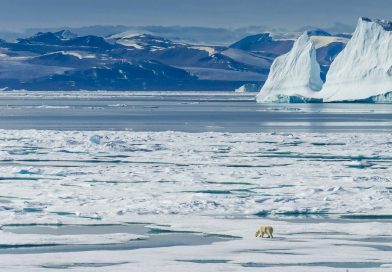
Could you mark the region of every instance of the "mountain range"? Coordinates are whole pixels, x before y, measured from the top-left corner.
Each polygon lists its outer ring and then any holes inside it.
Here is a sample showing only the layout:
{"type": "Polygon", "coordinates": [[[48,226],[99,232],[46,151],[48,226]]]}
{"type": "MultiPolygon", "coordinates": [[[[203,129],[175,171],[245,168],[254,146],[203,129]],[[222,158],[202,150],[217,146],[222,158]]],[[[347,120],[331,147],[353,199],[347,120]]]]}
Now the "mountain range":
{"type": "MultiPolygon", "coordinates": [[[[150,34],[138,34],[130,30],[103,37],[95,35],[79,35],[67,29],[54,32],[39,32],[31,36],[11,41],[0,40],[0,89],[52,90],[162,90],[231,91],[245,84],[262,86],[267,78],[271,65],[276,58],[290,51],[294,43],[294,39],[277,39],[269,33],[263,33],[247,36],[229,45],[205,45],[172,40],[164,37],[150,34]]],[[[324,80],[330,65],[339,52],[342,51],[349,39],[349,34],[333,35],[322,29],[311,29],[308,34],[316,45],[317,59],[321,66],[320,75],[324,80]]]]}

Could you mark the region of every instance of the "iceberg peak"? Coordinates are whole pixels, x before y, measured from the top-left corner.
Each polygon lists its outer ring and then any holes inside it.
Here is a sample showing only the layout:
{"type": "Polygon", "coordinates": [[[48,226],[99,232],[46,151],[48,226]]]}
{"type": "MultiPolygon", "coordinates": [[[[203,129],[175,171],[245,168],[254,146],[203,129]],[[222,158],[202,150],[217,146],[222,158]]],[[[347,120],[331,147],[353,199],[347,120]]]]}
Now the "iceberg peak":
{"type": "Polygon", "coordinates": [[[384,20],[371,20],[367,18],[359,18],[357,26],[352,38],[347,44],[345,48],[335,59],[332,63],[326,78],[326,81],[320,93],[325,102],[342,101],[354,101],[361,100],[385,94],[392,91],[392,22],[384,20]]]}
{"type": "Polygon", "coordinates": [[[305,98],[303,101],[316,97],[317,92],[321,89],[323,83],[320,77],[320,67],[316,59],[316,49],[307,32],[305,32],[297,39],[292,48],[288,53],[276,58],[271,67],[268,78],[260,92],[256,98],[258,102],[275,102],[290,101],[292,97],[305,98]]]}
{"type": "Polygon", "coordinates": [[[370,25],[378,25],[382,27],[385,31],[392,31],[392,22],[388,20],[379,19],[375,19],[374,21],[370,19],[365,17],[361,17],[358,21],[357,28],[362,27],[367,24],[370,25]]]}

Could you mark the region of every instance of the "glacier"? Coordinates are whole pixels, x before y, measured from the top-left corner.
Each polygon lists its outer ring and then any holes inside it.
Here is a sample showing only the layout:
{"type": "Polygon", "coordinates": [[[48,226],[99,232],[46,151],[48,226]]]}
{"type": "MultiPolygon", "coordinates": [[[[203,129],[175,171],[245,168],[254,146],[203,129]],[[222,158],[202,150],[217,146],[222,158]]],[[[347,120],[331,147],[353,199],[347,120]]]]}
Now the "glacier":
{"type": "Polygon", "coordinates": [[[392,102],[391,96],[386,94],[392,91],[392,22],[381,20],[372,20],[365,18],[360,18],[352,38],[347,44],[345,48],[336,58],[332,64],[326,78],[326,81],[320,94],[325,102],[346,101],[367,101],[377,103],[383,103],[392,102]]]}
{"type": "Polygon", "coordinates": [[[286,54],[276,58],[272,65],[266,82],[257,96],[256,100],[261,103],[276,102],[321,102],[317,97],[317,92],[321,90],[323,83],[320,77],[320,67],[316,59],[316,50],[314,45],[307,33],[305,31],[294,44],[292,49],[286,54]]]}

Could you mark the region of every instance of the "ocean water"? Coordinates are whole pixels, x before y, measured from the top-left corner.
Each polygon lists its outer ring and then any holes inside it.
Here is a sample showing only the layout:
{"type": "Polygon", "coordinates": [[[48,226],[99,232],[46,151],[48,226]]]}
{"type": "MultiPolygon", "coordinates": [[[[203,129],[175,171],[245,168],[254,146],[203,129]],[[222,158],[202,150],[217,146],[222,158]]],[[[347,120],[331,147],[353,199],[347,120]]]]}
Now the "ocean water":
{"type": "Polygon", "coordinates": [[[165,131],[204,132],[209,131],[226,132],[302,131],[317,132],[352,131],[392,131],[392,109],[391,105],[375,104],[259,104],[255,102],[254,94],[209,93],[91,93],[80,93],[3,93],[0,97],[0,129],[40,129],[63,130],[123,130],[146,131],[165,131]]]}

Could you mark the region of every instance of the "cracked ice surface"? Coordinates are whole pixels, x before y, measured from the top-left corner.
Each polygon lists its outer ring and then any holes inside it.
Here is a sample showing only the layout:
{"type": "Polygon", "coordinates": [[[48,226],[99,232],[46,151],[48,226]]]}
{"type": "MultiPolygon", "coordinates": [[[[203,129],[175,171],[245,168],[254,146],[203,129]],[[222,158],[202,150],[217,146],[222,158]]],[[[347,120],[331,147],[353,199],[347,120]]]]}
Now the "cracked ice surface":
{"type": "Polygon", "coordinates": [[[173,132],[152,133],[134,132],[67,132],[45,131],[1,131],[1,182],[3,222],[24,220],[30,209],[35,219],[51,217],[61,220],[55,213],[65,212],[81,217],[119,219],[123,213],[142,214],[186,214],[243,215],[264,212],[273,214],[290,212],[335,213],[365,213],[392,214],[389,186],[392,178],[389,171],[392,163],[392,136],[388,134],[308,134],[304,133],[290,134],[245,134],[201,133],[197,134],[173,132]]]}
{"type": "MultiPolygon", "coordinates": [[[[98,271],[98,267],[90,268],[88,263],[101,261],[103,272],[112,267],[113,271],[130,271],[137,264],[152,272],[159,267],[168,271],[202,271],[207,268],[215,271],[240,270],[256,270],[266,266],[279,271],[309,271],[324,271],[327,266],[333,271],[358,266],[366,271],[391,267],[387,252],[391,250],[391,221],[344,221],[339,217],[352,216],[375,218],[389,218],[392,214],[391,193],[392,133],[330,133],[326,134],[308,133],[215,133],[76,131],[22,131],[0,130],[0,224],[92,224],[134,222],[147,222],[165,225],[169,228],[238,236],[243,239],[192,247],[137,249],[130,256],[126,251],[62,253],[62,259],[57,259],[55,253],[42,254],[42,259],[33,254],[25,255],[24,266],[16,266],[18,255],[10,255],[0,260],[0,267],[24,271],[63,267],[76,268],[80,271],[98,271]],[[260,223],[268,223],[276,227],[277,239],[272,241],[253,239],[254,231],[260,223]],[[329,219],[313,222],[292,220],[302,216],[329,219]],[[153,260],[142,259],[147,254],[158,256],[153,260]],[[378,237],[381,242],[371,241],[372,236],[378,237]],[[325,253],[337,247],[335,254],[325,253]],[[368,260],[361,260],[364,256],[370,256],[368,260]]],[[[33,244],[56,242],[64,244],[120,243],[141,237],[135,234],[116,234],[52,237],[48,235],[14,235],[2,229],[2,244],[17,245],[24,241],[33,244]]]]}

